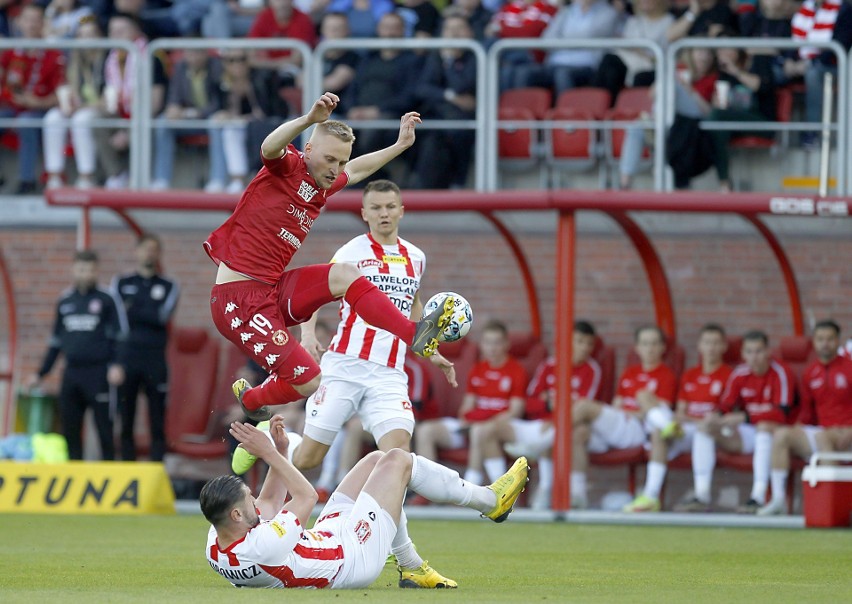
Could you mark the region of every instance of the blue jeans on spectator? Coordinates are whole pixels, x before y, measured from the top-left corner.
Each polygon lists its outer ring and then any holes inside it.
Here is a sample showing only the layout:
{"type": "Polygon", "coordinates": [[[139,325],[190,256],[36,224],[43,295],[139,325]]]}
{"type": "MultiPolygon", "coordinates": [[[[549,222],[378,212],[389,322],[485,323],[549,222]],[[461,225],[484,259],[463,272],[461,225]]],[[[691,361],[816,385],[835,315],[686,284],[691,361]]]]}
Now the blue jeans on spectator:
{"type": "Polygon", "coordinates": [[[209,166],[208,183],[213,182],[227,184],[227,169],[221,128],[201,129],[203,128],[190,129],[156,128],[155,135],[154,181],[161,181],[170,184],[173,173],[176,141],[179,136],[208,134],[209,140],[209,166]]]}
{"type": "Polygon", "coordinates": [[[256,17],[251,15],[242,15],[233,11],[225,0],[212,0],[208,10],[201,22],[201,31],[203,36],[207,38],[217,38],[246,37],[256,17]]]}
{"type": "Polygon", "coordinates": [[[821,122],[824,93],[824,76],[828,73],[833,74],[836,85],[837,75],[837,67],[826,65],[818,61],[813,61],[804,76],[805,82],[805,107],[806,121],[811,122],[821,122]]]}
{"type": "MultiPolygon", "coordinates": [[[[37,179],[36,170],[38,160],[40,153],[41,127],[27,127],[25,128],[14,128],[19,138],[19,175],[21,183],[35,183],[37,179]]],[[[27,110],[19,112],[13,108],[0,108],[0,117],[5,118],[13,117],[28,118],[42,118],[45,114],[46,110],[27,110]]]]}

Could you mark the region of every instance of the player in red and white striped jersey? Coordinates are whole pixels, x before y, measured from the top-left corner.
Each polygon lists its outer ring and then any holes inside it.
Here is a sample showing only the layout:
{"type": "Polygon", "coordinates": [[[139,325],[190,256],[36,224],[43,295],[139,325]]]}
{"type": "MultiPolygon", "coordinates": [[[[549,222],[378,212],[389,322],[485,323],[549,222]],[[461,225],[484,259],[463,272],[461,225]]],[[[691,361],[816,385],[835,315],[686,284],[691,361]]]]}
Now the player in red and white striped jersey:
{"type": "MultiPolygon", "coordinates": [[[[727,340],[723,327],[710,322],[701,328],[697,346],[701,363],[683,373],[678,395],[674,421],[663,429],[653,429],[650,440],[651,452],[646,471],[646,482],[642,493],[623,510],[629,512],[660,511],[660,494],[666,475],[668,461],[692,450],[699,424],[708,414],[718,410],[719,401],[732,368],[722,361],[727,347],[727,340]]],[[[703,482],[705,474],[694,468],[695,485],[695,499],[682,504],[689,508],[706,510],[710,503],[710,479],[708,474],[706,478],[706,489],[703,482]]],[[[693,456],[693,467],[698,468],[699,456],[693,456]]]]}
{"type": "Polygon", "coordinates": [[[588,452],[601,453],[613,449],[624,449],[645,445],[648,433],[655,429],[662,429],[670,423],[673,417],[671,408],[676,396],[676,377],[673,371],[663,363],[663,356],[666,349],[665,337],[661,329],[655,325],[646,325],[637,329],[634,336],[635,345],[634,349],[640,360],[640,364],[627,367],[620,378],[617,391],[612,405],[592,400],[579,400],[572,407],[573,426],[571,487],[572,507],[581,508],[587,506],[586,475],[588,464],[588,452]]]}
{"type": "Polygon", "coordinates": [[[210,481],[203,488],[199,500],[203,514],[211,524],[205,550],[211,568],[235,586],[275,588],[362,588],[372,584],[382,571],[394,537],[403,521],[402,504],[406,487],[436,501],[466,506],[497,522],[505,521],[526,484],[528,469],[526,460],[521,457],[496,485],[485,487],[466,485],[458,477],[446,484],[440,465],[400,449],[372,453],[360,461],[340,484],[310,530],[304,529],[318,497],[312,486],[287,458],[289,443],[282,416],[276,415],[271,420],[268,434],[248,424],[232,423],[230,432],[249,453],[263,459],[270,468],[256,501],[247,486],[236,476],[221,476],[210,481]]]}
{"type": "Polygon", "coordinates": [[[744,363],[736,367],[729,378],[720,400],[719,410],[723,415],[712,413],[702,423],[700,434],[706,434],[710,438],[696,437],[693,453],[706,460],[704,469],[710,473],[715,465],[715,446],[721,447],[728,452],[753,454],[753,484],[751,494],[746,503],[739,508],[739,512],[753,514],[764,504],[769,481],[773,432],[780,426],[793,419],[797,397],[795,376],[787,366],[771,358],[767,334],[761,331],[750,331],[743,336],[742,355],[744,363]]]}
{"type": "Polygon", "coordinates": [[[813,346],[818,358],[806,368],[803,374],[800,389],[801,397],[801,411],[796,426],[780,426],[773,435],[771,480],[772,500],[758,511],[758,515],[771,515],[784,513],[785,507],[785,496],[791,453],[807,460],[814,452],[852,451],[852,360],[839,355],[840,326],[834,320],[823,320],[816,324],[813,331],[813,346]]]}
{"type": "MultiPolygon", "coordinates": [[[[484,425],[481,437],[478,441],[479,453],[484,460],[483,465],[493,471],[505,466],[503,448],[512,455],[538,459],[538,486],[532,501],[533,509],[548,509],[550,505],[553,476],[553,465],[550,451],[554,440],[553,408],[557,376],[555,359],[551,357],[540,364],[527,388],[524,419],[506,417],[484,425]]],[[[593,326],[585,321],[576,321],[574,325],[572,350],[573,364],[571,379],[572,400],[597,400],[601,385],[601,367],[591,355],[595,345],[595,331],[593,326]]]]}
{"type": "Polygon", "coordinates": [[[348,124],[328,119],[340,100],[335,94],[325,93],[314,103],[308,113],[282,124],[267,136],[260,148],[264,166],[246,188],[233,214],[205,240],[204,249],[219,268],[211,295],[211,314],[218,331],[271,373],[269,379],[255,389],[242,379],[233,384],[234,393],[253,420],[269,418],[267,406],[295,401],[315,393],[321,378],[317,361],[289,335],[288,328],[308,320],[321,306],[343,297],[371,325],[390,331],[412,346],[412,351],[428,358],[437,349],[437,337],[450,318],[450,308],[436,309],[434,315],[416,322],[402,315],[396,306],[351,264],[343,263],[308,266],[287,270],[290,261],[304,241],[329,197],[347,185],[362,181],[413,144],[420,116],[415,111],[403,115],[396,144],[349,161],[355,136],[348,124]],[[302,153],[290,143],[310,126],[316,126],[302,153]]]}
{"type": "MultiPolygon", "coordinates": [[[[334,440],[349,419],[357,415],[364,429],[371,433],[379,449],[386,452],[395,447],[409,450],[414,427],[414,419],[404,367],[407,345],[401,338],[368,323],[354,311],[346,298],[340,300],[340,324],[327,352],[315,338],[316,313],[302,327],[302,347],[320,361],[322,377],[316,393],[307,400],[303,440],[293,453],[293,463],[301,470],[312,469],[322,462],[334,440]]],[[[425,269],[426,259],[424,252],[411,243],[399,237],[399,224],[405,212],[399,187],[389,180],[377,180],[368,184],[363,191],[362,217],[369,227],[369,232],[354,238],[334,253],[331,263],[348,263],[357,267],[362,276],[377,287],[406,318],[422,314],[423,306],[419,296],[420,281],[425,269]]],[[[393,546],[402,574],[408,569],[420,569],[424,563],[405,533],[403,528],[393,546]]],[[[455,385],[455,372],[452,364],[436,352],[429,360],[442,368],[451,384],[455,385]]],[[[428,568],[426,574],[445,586],[455,583],[428,568]]]]}

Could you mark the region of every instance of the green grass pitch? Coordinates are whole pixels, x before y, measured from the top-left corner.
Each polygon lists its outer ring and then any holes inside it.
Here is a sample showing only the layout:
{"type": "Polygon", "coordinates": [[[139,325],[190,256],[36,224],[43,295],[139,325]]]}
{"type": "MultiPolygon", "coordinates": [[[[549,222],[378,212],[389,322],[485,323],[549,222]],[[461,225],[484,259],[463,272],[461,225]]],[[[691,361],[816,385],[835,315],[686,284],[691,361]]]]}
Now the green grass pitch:
{"type": "Polygon", "coordinates": [[[460,582],[459,590],[436,592],[397,589],[395,569],[389,564],[371,589],[355,591],[276,591],[234,589],[210,570],[204,558],[206,524],[201,516],[149,517],[41,516],[0,515],[0,599],[3,603],[132,602],[163,604],[174,602],[329,602],[395,603],[409,602],[585,602],[716,603],[739,602],[852,602],[852,531],[600,526],[559,523],[542,524],[441,521],[411,521],[410,531],[419,550],[437,569],[460,582]]]}

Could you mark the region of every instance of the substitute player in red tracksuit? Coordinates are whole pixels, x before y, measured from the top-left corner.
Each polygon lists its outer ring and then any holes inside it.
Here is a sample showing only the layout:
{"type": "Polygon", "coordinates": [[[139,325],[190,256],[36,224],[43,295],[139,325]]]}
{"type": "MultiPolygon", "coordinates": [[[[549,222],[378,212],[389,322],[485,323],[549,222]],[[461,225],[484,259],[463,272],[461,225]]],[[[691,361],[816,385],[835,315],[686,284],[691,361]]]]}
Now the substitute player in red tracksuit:
{"type": "Polygon", "coordinates": [[[801,409],[798,425],[778,428],[773,436],[771,481],[772,497],[769,503],[758,510],[758,515],[772,515],[784,513],[785,507],[785,489],[788,477],[791,453],[807,460],[815,451],[852,451],[852,360],[837,354],[841,327],[831,319],[817,322],[813,332],[813,345],[818,358],[805,369],[800,387],[801,409]]]}
{"type": "Polygon", "coordinates": [[[403,316],[390,299],[360,274],[354,264],[340,263],[308,266],[286,271],[292,256],[298,251],[329,196],[346,186],[363,180],[415,143],[415,126],[422,120],[416,111],[402,115],[398,140],[391,146],[350,161],[354,136],[348,124],[328,119],[340,100],[335,94],[325,93],[315,102],[308,113],[278,126],[261,144],[263,166],[245,190],[233,214],[204,243],[205,250],[219,267],[211,297],[211,312],[218,331],[271,373],[261,387],[253,388],[242,378],[233,384],[235,394],[251,419],[266,419],[271,415],[265,406],[295,401],[314,394],[320,383],[320,369],[314,358],[291,337],[288,328],[308,320],[318,308],[341,297],[368,323],[402,338],[416,354],[428,357],[437,349],[437,337],[449,320],[454,301],[451,295],[433,314],[416,323],[403,316]],[[313,124],[316,128],[301,153],[290,142],[313,124]]]}

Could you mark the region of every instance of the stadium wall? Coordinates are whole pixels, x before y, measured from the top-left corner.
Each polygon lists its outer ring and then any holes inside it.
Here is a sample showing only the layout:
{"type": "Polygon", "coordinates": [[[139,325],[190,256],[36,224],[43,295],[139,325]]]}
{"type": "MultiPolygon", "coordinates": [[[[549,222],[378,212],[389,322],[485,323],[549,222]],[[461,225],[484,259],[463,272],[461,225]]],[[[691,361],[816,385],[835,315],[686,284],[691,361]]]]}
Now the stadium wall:
{"type": "MultiPolygon", "coordinates": [[[[692,343],[702,322],[719,320],[732,334],[762,327],[775,339],[792,333],[789,303],[777,265],[766,245],[756,234],[729,233],[721,235],[667,232],[651,236],[666,268],[674,298],[680,343],[686,348],[688,363],[696,360],[692,343]]],[[[509,321],[513,331],[529,329],[525,297],[519,290],[522,282],[509,252],[497,235],[479,228],[464,234],[422,227],[421,220],[403,234],[426,251],[429,261],[423,287],[426,293],[442,290],[458,290],[471,300],[478,325],[491,316],[509,321]]],[[[629,243],[620,233],[594,230],[579,233],[578,248],[576,315],[594,321],[606,342],[617,347],[620,370],[635,327],[654,318],[651,296],[641,265],[629,243]]],[[[11,268],[19,319],[19,380],[36,369],[45,350],[58,294],[69,285],[70,260],[76,245],[76,230],[69,227],[45,228],[19,226],[13,229],[0,229],[3,251],[11,268]]],[[[849,336],[852,331],[852,273],[845,262],[852,257],[852,237],[835,229],[825,236],[787,234],[780,236],[800,280],[806,321],[831,316],[839,321],[849,336]]],[[[209,289],[216,271],[200,247],[210,229],[172,227],[162,231],[165,272],[179,279],[183,292],[176,316],[177,325],[202,326],[215,333],[207,310],[209,289]]],[[[553,342],[555,246],[552,232],[525,232],[518,237],[533,267],[542,305],[543,329],[548,345],[553,342]]],[[[93,232],[94,248],[101,253],[101,275],[104,285],[115,273],[132,270],[134,238],[128,229],[100,227],[93,232]]],[[[317,227],[296,257],[298,265],[327,261],[340,244],[361,231],[354,218],[350,228],[327,231],[317,227]]],[[[331,322],[336,321],[335,308],[327,307],[321,316],[331,322]]],[[[55,370],[48,385],[55,385],[59,372],[55,370]]]]}

